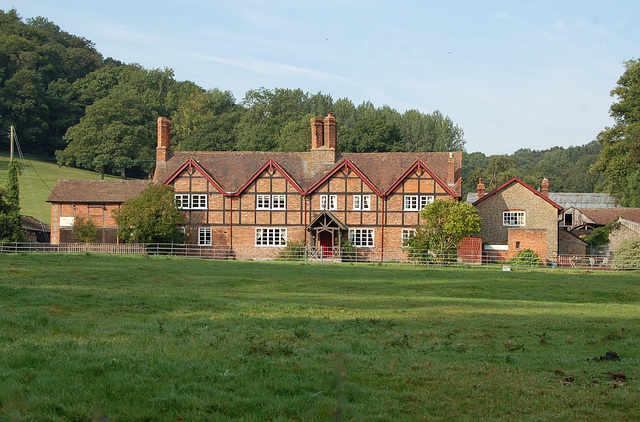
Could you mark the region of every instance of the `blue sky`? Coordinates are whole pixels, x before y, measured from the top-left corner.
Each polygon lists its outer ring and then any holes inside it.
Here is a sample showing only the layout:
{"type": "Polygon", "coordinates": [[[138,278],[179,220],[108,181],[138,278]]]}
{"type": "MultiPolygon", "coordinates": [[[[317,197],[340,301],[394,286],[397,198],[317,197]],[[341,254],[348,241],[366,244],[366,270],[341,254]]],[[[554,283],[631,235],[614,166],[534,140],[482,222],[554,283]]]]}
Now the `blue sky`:
{"type": "Polygon", "coordinates": [[[502,1],[332,1],[208,1],[202,0],[162,1],[12,0],[0,0],[2,10],[15,8],[24,19],[43,15],[70,33],[90,39],[105,57],[110,56],[125,62],[136,62],[147,68],[173,68],[177,80],[190,80],[207,89],[218,88],[231,91],[239,101],[248,90],[260,88],[299,88],[312,93],[330,94],[334,100],[347,97],[356,104],[370,100],[377,108],[386,104],[402,112],[413,108],[425,113],[439,110],[464,129],[468,152],[480,151],[486,154],[511,153],[520,148],[545,149],[555,146],[583,145],[594,139],[599,131],[612,124],[608,111],[613,99],[609,94],[624,71],[623,61],[640,57],[640,1],[603,1],[520,0],[502,1]]]}

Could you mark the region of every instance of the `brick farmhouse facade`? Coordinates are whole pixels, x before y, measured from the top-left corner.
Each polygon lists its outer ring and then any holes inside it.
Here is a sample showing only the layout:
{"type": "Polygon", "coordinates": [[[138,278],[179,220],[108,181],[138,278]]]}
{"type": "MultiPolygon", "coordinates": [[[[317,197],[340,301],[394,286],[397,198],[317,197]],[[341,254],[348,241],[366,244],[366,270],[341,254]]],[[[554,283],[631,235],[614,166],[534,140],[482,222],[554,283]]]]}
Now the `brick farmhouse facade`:
{"type": "MultiPolygon", "coordinates": [[[[285,246],[287,242],[299,242],[320,248],[328,254],[345,239],[361,250],[381,250],[401,247],[404,239],[419,222],[419,210],[428,203],[443,198],[461,199],[461,152],[369,153],[339,153],[337,146],[337,122],[330,112],[326,118],[311,118],[311,150],[306,152],[224,151],[205,152],[172,150],[170,139],[170,120],[158,118],[158,137],[154,183],[174,186],[176,202],[186,215],[185,231],[188,243],[208,247],[225,247],[250,256],[258,251],[285,246]]],[[[103,230],[103,241],[116,241],[114,234],[115,224],[109,212],[141,191],[147,181],[60,181],[49,198],[52,205],[52,244],[67,241],[64,233],[77,215],[88,216],[103,230]]]]}

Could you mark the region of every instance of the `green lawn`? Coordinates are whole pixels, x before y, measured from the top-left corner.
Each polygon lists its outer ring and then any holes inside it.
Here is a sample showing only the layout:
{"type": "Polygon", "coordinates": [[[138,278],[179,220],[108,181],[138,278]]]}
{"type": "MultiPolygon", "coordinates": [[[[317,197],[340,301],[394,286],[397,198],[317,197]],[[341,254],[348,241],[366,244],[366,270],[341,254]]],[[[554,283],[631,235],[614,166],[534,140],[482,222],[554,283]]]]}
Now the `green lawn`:
{"type": "Polygon", "coordinates": [[[33,254],[0,256],[0,420],[89,421],[104,414],[110,421],[316,421],[339,420],[380,421],[480,421],[640,421],[638,370],[640,366],[640,274],[635,272],[568,272],[426,269],[407,266],[307,265],[298,263],[213,261],[176,258],[33,254]],[[621,361],[596,361],[608,351],[619,353],[621,361]]]}
{"type": "MultiPolygon", "coordinates": [[[[28,158],[24,161],[26,169],[19,178],[21,213],[24,215],[29,215],[41,220],[50,225],[51,213],[51,206],[46,200],[59,179],[78,180],[97,180],[100,178],[99,173],[73,168],[58,166],[53,158],[50,160],[39,160],[28,158]]],[[[0,153],[0,186],[4,187],[7,179],[7,172],[9,161],[9,155],[5,153],[0,153]]],[[[105,178],[113,179],[116,177],[105,175],[105,178]]]]}

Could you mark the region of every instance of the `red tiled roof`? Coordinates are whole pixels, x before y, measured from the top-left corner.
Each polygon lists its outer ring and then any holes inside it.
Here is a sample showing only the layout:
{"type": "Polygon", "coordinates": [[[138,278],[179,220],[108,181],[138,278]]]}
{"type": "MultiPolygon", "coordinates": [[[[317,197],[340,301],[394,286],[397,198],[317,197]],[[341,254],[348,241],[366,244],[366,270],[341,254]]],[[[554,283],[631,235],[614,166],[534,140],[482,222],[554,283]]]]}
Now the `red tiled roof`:
{"type": "Polygon", "coordinates": [[[448,186],[447,176],[449,152],[391,153],[336,153],[336,163],[312,163],[310,152],[272,152],[250,151],[187,152],[174,151],[167,163],[156,166],[155,180],[160,183],[166,183],[190,158],[197,162],[225,192],[231,194],[238,193],[253,176],[271,159],[278,164],[304,192],[308,192],[315,184],[337,167],[343,165],[344,160],[349,160],[375,187],[378,191],[384,194],[398,181],[407,170],[419,160],[457,196],[461,196],[461,170],[462,152],[453,152],[455,163],[455,186],[448,186]]]}
{"type": "Polygon", "coordinates": [[[138,196],[151,182],[147,180],[59,180],[46,202],[93,203],[122,203],[131,198],[138,196]]]}
{"type": "Polygon", "coordinates": [[[520,184],[559,210],[562,210],[563,208],[547,197],[543,195],[532,187],[517,177],[512,178],[500,186],[496,188],[489,193],[483,196],[479,199],[475,201],[472,205],[476,206],[488,198],[496,194],[507,187],[514,183],[518,183],[520,184]]]}
{"type": "Polygon", "coordinates": [[[602,208],[598,209],[578,209],[580,213],[592,220],[595,224],[604,225],[621,217],[631,221],[640,223],[640,208],[602,208]]]}

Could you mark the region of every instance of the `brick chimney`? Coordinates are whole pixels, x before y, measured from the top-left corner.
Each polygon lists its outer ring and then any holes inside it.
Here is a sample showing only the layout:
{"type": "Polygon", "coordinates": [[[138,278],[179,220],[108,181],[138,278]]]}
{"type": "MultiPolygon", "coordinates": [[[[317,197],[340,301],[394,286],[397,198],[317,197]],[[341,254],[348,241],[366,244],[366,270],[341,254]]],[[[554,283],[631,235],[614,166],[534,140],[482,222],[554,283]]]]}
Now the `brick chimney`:
{"type": "Polygon", "coordinates": [[[337,119],[333,116],[332,111],[329,111],[327,116],[324,119],[324,145],[329,148],[336,149],[337,143],[337,119]]]}
{"type": "Polygon", "coordinates": [[[158,131],[157,139],[156,158],[156,165],[161,164],[165,164],[170,157],[171,153],[170,146],[170,135],[171,123],[169,119],[164,117],[159,117],[157,121],[158,131]]]}
{"type": "Polygon", "coordinates": [[[485,195],[486,189],[485,184],[484,186],[482,178],[479,178],[479,182],[477,186],[477,199],[479,199],[483,197],[485,195]]]}
{"type": "Polygon", "coordinates": [[[323,129],[324,125],[323,123],[323,119],[319,117],[311,118],[311,148],[316,149],[324,145],[324,133],[323,129]]]}
{"type": "Polygon", "coordinates": [[[549,182],[547,178],[545,178],[547,177],[543,178],[541,185],[541,194],[546,197],[548,197],[549,191],[549,182]]]}
{"type": "Polygon", "coordinates": [[[447,171],[447,182],[449,186],[455,186],[455,161],[453,152],[449,152],[448,164],[447,171]]]}
{"type": "Polygon", "coordinates": [[[311,145],[311,162],[316,163],[331,164],[335,163],[336,155],[337,125],[337,121],[330,110],[328,114],[324,119],[320,118],[311,118],[311,130],[312,134],[311,145]]]}

